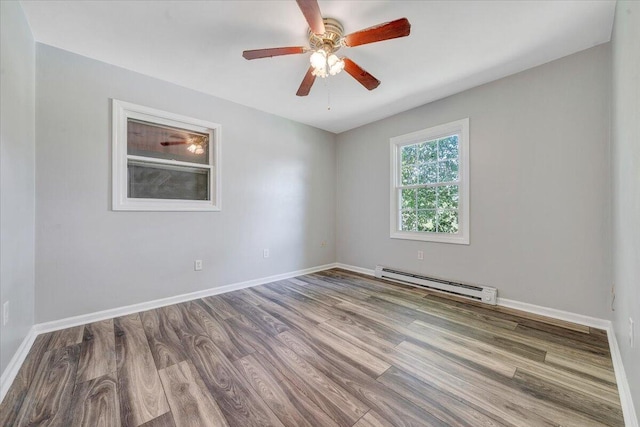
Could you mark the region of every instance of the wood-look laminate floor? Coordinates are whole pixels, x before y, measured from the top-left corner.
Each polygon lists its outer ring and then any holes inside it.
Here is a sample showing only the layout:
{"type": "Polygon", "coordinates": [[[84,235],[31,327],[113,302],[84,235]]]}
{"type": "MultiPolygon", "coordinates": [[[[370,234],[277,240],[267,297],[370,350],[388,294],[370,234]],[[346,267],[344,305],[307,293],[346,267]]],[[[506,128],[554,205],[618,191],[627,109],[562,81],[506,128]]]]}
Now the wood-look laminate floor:
{"type": "Polygon", "coordinates": [[[623,419],[605,332],[504,309],[460,302],[422,289],[385,282],[340,270],[332,270],[45,334],[39,335],[0,408],[1,426],[51,425],[56,426],[305,426],[309,427],[468,426],[622,426],[623,419]]]}

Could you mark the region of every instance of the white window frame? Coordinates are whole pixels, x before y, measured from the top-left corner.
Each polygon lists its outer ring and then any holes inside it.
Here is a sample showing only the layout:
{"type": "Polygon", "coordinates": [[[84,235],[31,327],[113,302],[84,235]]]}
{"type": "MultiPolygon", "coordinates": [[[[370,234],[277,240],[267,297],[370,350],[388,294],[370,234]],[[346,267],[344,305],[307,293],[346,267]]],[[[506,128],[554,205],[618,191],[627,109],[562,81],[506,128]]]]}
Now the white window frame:
{"type": "Polygon", "coordinates": [[[392,138],[390,140],[390,158],[391,174],[390,197],[390,238],[469,245],[469,118],[463,119],[392,138]],[[446,233],[415,231],[402,231],[399,214],[400,210],[400,191],[401,183],[400,179],[401,163],[400,151],[403,146],[410,145],[454,135],[458,135],[459,147],[459,174],[457,184],[459,188],[459,215],[458,220],[459,228],[457,233],[446,233]]]}
{"type": "Polygon", "coordinates": [[[209,122],[122,101],[113,99],[112,104],[112,210],[117,211],[221,211],[221,125],[209,122]],[[134,198],[128,198],[128,173],[127,166],[128,160],[135,160],[171,166],[191,166],[198,169],[209,169],[209,200],[152,199],[134,198]],[[207,165],[171,160],[131,155],[127,154],[127,122],[129,118],[184,129],[209,135],[209,161],[207,165]]]}

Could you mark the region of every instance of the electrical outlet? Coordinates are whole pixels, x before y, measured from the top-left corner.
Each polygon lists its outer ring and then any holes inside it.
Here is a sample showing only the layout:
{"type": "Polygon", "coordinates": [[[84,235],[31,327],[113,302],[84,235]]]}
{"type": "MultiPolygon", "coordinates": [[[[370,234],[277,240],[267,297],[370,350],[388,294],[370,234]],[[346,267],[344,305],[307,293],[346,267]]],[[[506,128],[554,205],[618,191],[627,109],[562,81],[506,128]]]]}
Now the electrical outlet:
{"type": "Polygon", "coordinates": [[[195,260],[194,263],[194,270],[197,271],[201,271],[203,267],[203,265],[202,260],[195,260]]]}
{"type": "Polygon", "coordinates": [[[263,252],[263,258],[269,258],[269,249],[264,249],[263,252]]]}
{"type": "Polygon", "coordinates": [[[419,260],[423,260],[424,258],[424,252],[422,251],[418,251],[417,254],[417,259],[419,260]]]}
{"type": "Polygon", "coordinates": [[[326,247],[326,241],[322,241],[321,243],[321,247],[326,247]]]}
{"type": "Polygon", "coordinates": [[[9,321],[9,301],[6,301],[3,305],[3,326],[7,324],[9,321]]]}
{"type": "Polygon", "coordinates": [[[634,322],[632,318],[630,316],[629,321],[629,338],[628,336],[629,341],[629,345],[632,349],[634,346],[634,322]]]}

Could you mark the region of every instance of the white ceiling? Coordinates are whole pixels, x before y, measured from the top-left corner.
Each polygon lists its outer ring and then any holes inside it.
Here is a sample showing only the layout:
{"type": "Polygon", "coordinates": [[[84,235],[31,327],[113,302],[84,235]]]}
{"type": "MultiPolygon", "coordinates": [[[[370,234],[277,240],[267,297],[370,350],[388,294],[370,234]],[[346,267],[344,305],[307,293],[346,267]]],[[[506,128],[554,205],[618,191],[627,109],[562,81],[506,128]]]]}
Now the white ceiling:
{"type": "Polygon", "coordinates": [[[411,36],[353,48],[344,48],[340,51],[383,82],[370,93],[345,72],[325,80],[317,79],[308,97],[297,97],[295,93],[308,67],[308,54],[247,61],[240,56],[245,49],[307,45],[307,24],[295,1],[36,1],[22,0],[22,4],[36,41],[57,47],[333,132],[338,133],[608,41],[613,23],[615,1],[397,1],[318,1],[324,16],[341,20],[347,33],[405,16],[412,23],[411,36]],[[327,110],[328,98],[332,109],[327,110]]]}

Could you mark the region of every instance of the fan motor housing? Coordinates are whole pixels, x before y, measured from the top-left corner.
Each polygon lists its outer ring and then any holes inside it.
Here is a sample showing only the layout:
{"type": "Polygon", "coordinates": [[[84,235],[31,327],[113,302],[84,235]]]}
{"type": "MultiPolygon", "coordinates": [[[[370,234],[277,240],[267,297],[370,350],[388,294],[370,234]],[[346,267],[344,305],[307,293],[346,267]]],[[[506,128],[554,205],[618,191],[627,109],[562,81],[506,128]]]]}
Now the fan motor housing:
{"type": "Polygon", "coordinates": [[[325,33],[321,35],[315,35],[309,28],[309,42],[311,49],[316,50],[322,49],[329,50],[329,53],[337,51],[341,46],[341,40],[343,36],[343,27],[341,23],[335,19],[331,18],[322,18],[325,26],[325,33]]]}

